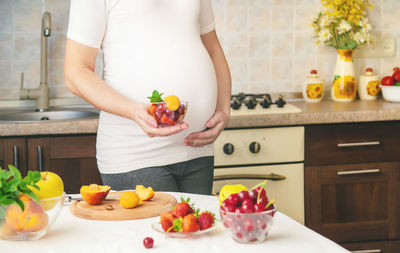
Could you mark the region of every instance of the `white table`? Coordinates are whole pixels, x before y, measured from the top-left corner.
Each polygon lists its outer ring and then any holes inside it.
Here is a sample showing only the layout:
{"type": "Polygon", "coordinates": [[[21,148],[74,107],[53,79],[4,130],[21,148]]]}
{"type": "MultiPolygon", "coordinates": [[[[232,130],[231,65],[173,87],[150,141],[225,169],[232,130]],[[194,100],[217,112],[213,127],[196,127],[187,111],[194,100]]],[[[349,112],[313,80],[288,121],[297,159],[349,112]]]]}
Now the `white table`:
{"type": "MultiPolygon", "coordinates": [[[[188,252],[192,253],[201,252],[213,253],[232,252],[248,253],[252,252],[295,253],[303,252],[308,253],[342,253],[348,251],[326,238],[309,229],[283,214],[278,212],[274,224],[266,241],[258,244],[240,244],[234,241],[220,223],[216,229],[206,234],[196,238],[168,238],[151,228],[151,224],[158,221],[159,217],[139,220],[123,221],[97,221],[81,219],[74,216],[69,212],[69,207],[65,206],[50,232],[42,238],[36,241],[20,242],[0,240],[0,252],[15,252],[43,253],[86,252],[90,253],[139,252],[188,252]],[[142,242],[147,235],[154,239],[154,247],[150,249],[145,249],[142,242]]],[[[213,211],[219,219],[217,197],[210,196],[178,193],[169,193],[179,200],[181,196],[185,198],[190,197],[198,209],[213,211]]]]}

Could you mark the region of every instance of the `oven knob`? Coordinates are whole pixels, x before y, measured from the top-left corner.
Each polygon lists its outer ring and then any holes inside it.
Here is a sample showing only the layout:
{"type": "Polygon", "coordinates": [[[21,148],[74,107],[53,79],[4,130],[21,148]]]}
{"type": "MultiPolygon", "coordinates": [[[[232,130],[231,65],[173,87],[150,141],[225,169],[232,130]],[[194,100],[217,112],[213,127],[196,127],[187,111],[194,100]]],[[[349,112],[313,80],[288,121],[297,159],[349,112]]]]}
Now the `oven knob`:
{"type": "Polygon", "coordinates": [[[259,152],[260,150],[260,144],[257,142],[251,142],[249,146],[249,148],[250,152],[254,153],[254,154],[259,152]]]}
{"type": "Polygon", "coordinates": [[[233,144],[229,143],[228,143],[223,146],[223,150],[225,154],[230,155],[234,152],[234,148],[233,144]]]}

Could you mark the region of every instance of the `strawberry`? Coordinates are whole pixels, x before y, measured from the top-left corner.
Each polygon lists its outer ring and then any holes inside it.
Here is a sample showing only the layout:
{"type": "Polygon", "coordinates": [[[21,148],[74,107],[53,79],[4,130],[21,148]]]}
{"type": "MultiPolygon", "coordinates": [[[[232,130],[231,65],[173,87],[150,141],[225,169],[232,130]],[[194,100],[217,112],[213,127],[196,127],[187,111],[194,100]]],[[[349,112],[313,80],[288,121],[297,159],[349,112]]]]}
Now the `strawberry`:
{"type": "Polygon", "coordinates": [[[169,125],[175,125],[176,123],[175,121],[171,119],[165,114],[163,114],[161,118],[161,122],[169,125]]]}
{"type": "MultiPolygon", "coordinates": [[[[160,223],[164,231],[166,231],[171,227],[173,226],[173,221],[177,218],[171,213],[173,212],[163,212],[160,216],[160,223]]],[[[172,230],[171,232],[176,232],[172,230]]]]}
{"type": "Polygon", "coordinates": [[[200,215],[198,219],[200,227],[200,230],[204,230],[209,228],[214,224],[215,218],[213,214],[207,211],[203,211],[205,212],[200,213],[200,215]]]}
{"type": "Polygon", "coordinates": [[[181,217],[183,217],[189,214],[192,214],[194,211],[190,205],[187,203],[191,200],[189,199],[185,200],[182,198],[180,203],[176,204],[173,211],[172,212],[173,215],[178,218],[181,217]]]}
{"type": "Polygon", "coordinates": [[[182,221],[182,232],[195,232],[199,230],[200,228],[200,226],[196,217],[192,214],[185,215],[182,221]]]}

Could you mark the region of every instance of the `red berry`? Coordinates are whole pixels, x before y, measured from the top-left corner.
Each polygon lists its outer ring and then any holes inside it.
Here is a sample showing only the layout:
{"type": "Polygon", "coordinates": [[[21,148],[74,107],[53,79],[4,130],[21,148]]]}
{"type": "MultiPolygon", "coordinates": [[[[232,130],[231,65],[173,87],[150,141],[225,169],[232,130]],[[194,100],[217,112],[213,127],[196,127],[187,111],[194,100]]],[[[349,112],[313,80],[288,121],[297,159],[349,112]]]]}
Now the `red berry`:
{"type": "Polygon", "coordinates": [[[238,194],[231,194],[228,198],[228,203],[230,203],[232,205],[236,206],[240,204],[240,198],[238,194]]]}
{"type": "Polygon", "coordinates": [[[255,226],[253,219],[249,218],[250,219],[246,219],[243,223],[245,230],[249,232],[253,231],[255,226]]]}
{"type": "Polygon", "coordinates": [[[242,204],[241,208],[244,213],[250,213],[254,212],[253,203],[250,199],[247,199],[243,201],[242,204]]]}
{"type": "Polygon", "coordinates": [[[269,202],[267,197],[265,196],[263,196],[261,195],[258,203],[261,204],[265,205],[263,206],[267,205],[268,201],[269,202]]]}
{"type": "Polygon", "coordinates": [[[181,104],[177,111],[178,111],[179,116],[180,115],[183,115],[185,112],[185,106],[182,104],[181,104]]]}
{"type": "Polygon", "coordinates": [[[236,208],[237,207],[231,204],[226,204],[225,208],[227,212],[234,212],[236,208]]]}
{"type": "Polygon", "coordinates": [[[144,247],[150,249],[148,248],[152,248],[154,243],[153,239],[150,237],[146,237],[143,241],[144,247]]]}
{"type": "Polygon", "coordinates": [[[265,204],[257,203],[259,204],[254,204],[253,208],[254,210],[254,212],[261,212],[265,211],[265,204]]]}
{"type": "Polygon", "coordinates": [[[258,187],[256,188],[257,192],[259,192],[261,188],[261,192],[260,196],[265,196],[266,198],[266,192],[264,188],[258,187]]]}
{"type": "Polygon", "coordinates": [[[249,199],[249,192],[244,190],[240,192],[239,191],[238,195],[240,199],[241,203],[242,202],[245,200],[249,199]]]}
{"type": "Polygon", "coordinates": [[[157,109],[157,111],[161,113],[164,112],[164,104],[158,104],[157,109]]]}
{"type": "Polygon", "coordinates": [[[398,70],[394,72],[392,76],[395,81],[399,82],[400,80],[400,70],[398,70]]]}
{"type": "Polygon", "coordinates": [[[256,203],[258,195],[258,191],[257,191],[254,189],[249,192],[249,198],[254,202],[252,203],[256,203]]]}
{"type": "Polygon", "coordinates": [[[399,71],[400,69],[399,67],[394,67],[393,70],[393,72],[399,71]]]}

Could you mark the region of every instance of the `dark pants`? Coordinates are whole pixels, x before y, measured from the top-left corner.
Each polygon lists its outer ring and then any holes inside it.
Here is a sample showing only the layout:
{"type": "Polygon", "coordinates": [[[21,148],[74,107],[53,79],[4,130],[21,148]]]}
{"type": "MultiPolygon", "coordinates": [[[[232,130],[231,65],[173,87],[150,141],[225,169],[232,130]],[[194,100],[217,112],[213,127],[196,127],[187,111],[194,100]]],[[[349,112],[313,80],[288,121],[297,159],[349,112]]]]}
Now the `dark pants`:
{"type": "Polygon", "coordinates": [[[108,185],[114,190],[120,190],[135,189],[136,185],[143,185],[147,187],[151,186],[155,191],[161,191],[182,192],[211,195],[212,190],[214,163],[214,156],[209,156],[164,166],[150,167],[140,169],[125,173],[111,174],[101,174],[103,184],[108,185]]]}

